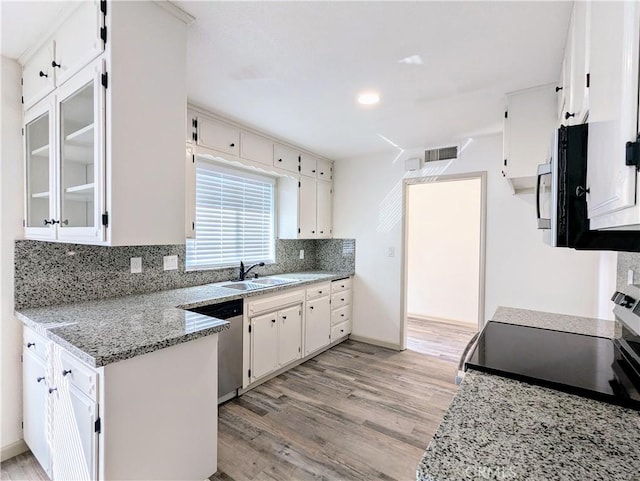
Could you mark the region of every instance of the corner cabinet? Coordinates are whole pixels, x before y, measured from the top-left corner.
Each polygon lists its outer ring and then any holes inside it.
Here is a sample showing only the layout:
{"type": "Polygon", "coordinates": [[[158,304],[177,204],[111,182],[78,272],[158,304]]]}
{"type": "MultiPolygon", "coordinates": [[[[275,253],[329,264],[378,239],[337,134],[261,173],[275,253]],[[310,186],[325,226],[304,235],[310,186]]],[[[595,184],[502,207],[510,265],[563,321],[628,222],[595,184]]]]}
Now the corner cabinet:
{"type": "Polygon", "coordinates": [[[279,239],[301,239],[332,238],[332,223],[333,189],[332,183],[304,176],[298,177],[282,177],[278,179],[278,214],[279,222],[278,227],[279,239]]]}
{"type": "Polygon", "coordinates": [[[175,244],[184,242],[183,142],[186,81],[186,71],[180,67],[186,65],[186,24],[154,2],[111,2],[91,0],[78,3],[57,29],[21,61],[23,70],[25,185],[24,226],[25,238],[67,242],[107,245],[134,245],[175,244]],[[140,138],[153,138],[154,142],[141,142],[140,138]],[[169,73],[165,68],[168,63],[175,66],[169,73]],[[148,20],[140,25],[139,17],[148,20]],[[162,222],[157,221],[162,212],[162,222]]]}

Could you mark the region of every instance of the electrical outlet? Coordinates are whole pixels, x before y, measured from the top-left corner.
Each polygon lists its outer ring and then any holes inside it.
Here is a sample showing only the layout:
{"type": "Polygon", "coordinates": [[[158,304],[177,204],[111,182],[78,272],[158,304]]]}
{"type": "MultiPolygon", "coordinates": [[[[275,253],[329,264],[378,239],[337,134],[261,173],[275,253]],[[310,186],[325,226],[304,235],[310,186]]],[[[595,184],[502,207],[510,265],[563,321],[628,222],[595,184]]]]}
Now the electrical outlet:
{"type": "Polygon", "coordinates": [[[628,285],[637,286],[640,282],[637,277],[635,272],[633,269],[629,269],[628,272],[628,276],[627,283],[628,285]]]}
{"type": "Polygon", "coordinates": [[[178,256],[176,255],[171,255],[169,256],[164,256],[163,258],[163,262],[164,270],[174,270],[178,269],[178,256]]]}
{"type": "Polygon", "coordinates": [[[134,257],[130,259],[130,267],[131,273],[141,273],[142,271],[142,261],[141,257],[134,257]]]}
{"type": "Polygon", "coordinates": [[[387,256],[390,257],[395,257],[395,247],[391,246],[390,245],[387,249],[387,256]]]}
{"type": "Polygon", "coordinates": [[[299,259],[302,259],[300,260],[304,259],[304,249],[300,249],[299,259]]]}

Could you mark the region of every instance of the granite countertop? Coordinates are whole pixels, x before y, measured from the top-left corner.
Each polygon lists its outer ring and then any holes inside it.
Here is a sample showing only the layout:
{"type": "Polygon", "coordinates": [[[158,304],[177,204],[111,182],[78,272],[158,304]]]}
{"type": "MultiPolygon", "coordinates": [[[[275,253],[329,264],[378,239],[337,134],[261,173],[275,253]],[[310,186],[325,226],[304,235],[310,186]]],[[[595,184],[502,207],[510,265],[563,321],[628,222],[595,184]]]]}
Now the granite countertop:
{"type": "MultiPolygon", "coordinates": [[[[640,414],[634,410],[478,371],[468,370],[458,392],[418,466],[417,477],[418,481],[449,481],[494,479],[501,480],[632,480],[640,470],[640,414]]],[[[614,338],[619,331],[615,321],[585,318],[511,308],[499,307],[492,320],[548,329],[614,338]]]]}
{"type": "Polygon", "coordinates": [[[65,348],[91,366],[99,367],[226,330],[229,326],[229,322],[185,310],[191,308],[280,291],[323,281],[329,281],[349,276],[354,273],[315,271],[281,274],[272,277],[295,279],[295,283],[244,292],[222,287],[226,282],[145,294],[47,307],[23,309],[15,312],[17,318],[26,325],[65,348]]]}

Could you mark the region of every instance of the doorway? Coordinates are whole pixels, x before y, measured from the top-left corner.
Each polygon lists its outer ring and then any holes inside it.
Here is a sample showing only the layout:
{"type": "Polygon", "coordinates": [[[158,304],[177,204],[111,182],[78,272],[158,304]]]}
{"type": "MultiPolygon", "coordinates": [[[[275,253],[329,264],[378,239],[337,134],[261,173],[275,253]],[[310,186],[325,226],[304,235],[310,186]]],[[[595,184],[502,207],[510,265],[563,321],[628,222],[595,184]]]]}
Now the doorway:
{"type": "Polygon", "coordinates": [[[404,185],[404,228],[402,309],[400,342],[402,349],[409,349],[457,363],[468,341],[484,324],[484,289],[486,210],[486,172],[458,175],[440,176],[436,179],[430,178],[406,179],[404,185]]]}

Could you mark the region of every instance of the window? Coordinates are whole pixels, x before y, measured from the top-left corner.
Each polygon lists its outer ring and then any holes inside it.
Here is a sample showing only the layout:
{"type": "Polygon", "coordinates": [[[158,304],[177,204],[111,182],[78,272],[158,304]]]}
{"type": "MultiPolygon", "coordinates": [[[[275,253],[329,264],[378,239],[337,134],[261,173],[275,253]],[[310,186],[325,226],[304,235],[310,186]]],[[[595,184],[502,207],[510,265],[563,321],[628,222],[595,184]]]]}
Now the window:
{"type": "Polygon", "coordinates": [[[240,263],[275,262],[274,207],[275,182],[272,178],[228,167],[198,158],[196,166],[196,239],[187,239],[186,254],[186,269],[191,270],[234,267],[240,263]]]}

